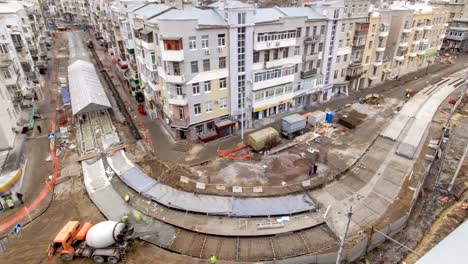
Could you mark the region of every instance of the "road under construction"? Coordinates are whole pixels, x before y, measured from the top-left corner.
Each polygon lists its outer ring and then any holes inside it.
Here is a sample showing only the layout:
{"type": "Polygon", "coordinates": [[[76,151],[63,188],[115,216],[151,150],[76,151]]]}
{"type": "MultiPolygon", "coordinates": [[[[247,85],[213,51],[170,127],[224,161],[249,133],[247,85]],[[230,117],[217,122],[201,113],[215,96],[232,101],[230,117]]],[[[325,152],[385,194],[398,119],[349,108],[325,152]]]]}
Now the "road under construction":
{"type": "MultiPolygon", "coordinates": [[[[465,71],[446,78],[424,89],[403,106],[386,128],[376,135],[368,144],[362,156],[356,158],[354,163],[339,179],[319,189],[299,191],[287,195],[267,197],[241,197],[197,194],[183,191],[158,181],[133,162],[131,150],[123,149],[81,161],[84,187],[92,202],[108,220],[120,221],[125,215],[138,231],[155,233],[142,239],[171,252],[207,260],[212,254],[222,261],[246,262],[261,261],[276,263],[334,263],[342,234],[348,221],[347,213],[349,208],[353,208],[347,248],[342,258],[353,262],[363,251],[353,251],[355,245],[362,247],[362,243],[368,236],[368,230],[398,219],[401,215],[388,216],[395,206],[409,207],[409,200],[403,199],[406,194],[414,195],[408,186],[415,186],[417,180],[413,170],[421,149],[425,143],[432,120],[438,109],[448,96],[455,93],[464,83],[465,71]],[[106,174],[106,167],[111,167],[117,177],[109,178],[106,174]],[[126,201],[125,195],[131,195],[130,201],[126,201]]],[[[135,124],[108,73],[97,52],[93,51],[101,77],[105,82],[105,86],[117,101],[118,109],[130,123],[135,124]]],[[[101,143],[95,144],[98,152],[103,153],[115,146],[124,143],[114,126],[107,124],[99,129],[107,132],[92,136],[101,143]]],[[[59,36],[70,43],[83,42],[74,34],[66,33],[59,36]]],[[[72,44],[76,53],[86,57],[89,51],[81,44],[72,44]]],[[[130,125],[130,132],[137,141],[141,133],[135,125],[130,125]]],[[[94,133],[97,129],[88,129],[94,133]]]]}

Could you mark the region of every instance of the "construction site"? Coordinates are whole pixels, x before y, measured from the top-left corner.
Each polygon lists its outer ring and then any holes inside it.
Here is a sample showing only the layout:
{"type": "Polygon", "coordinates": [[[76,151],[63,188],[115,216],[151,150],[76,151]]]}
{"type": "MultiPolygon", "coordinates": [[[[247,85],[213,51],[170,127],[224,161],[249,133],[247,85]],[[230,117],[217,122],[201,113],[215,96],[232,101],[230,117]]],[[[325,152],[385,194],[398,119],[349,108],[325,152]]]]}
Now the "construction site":
{"type": "MultiPolygon", "coordinates": [[[[431,82],[417,79],[408,85],[412,90],[411,94],[403,87],[368,93],[335,107],[331,104],[313,111],[296,113],[296,119],[304,124],[293,137],[282,133],[284,124],[277,122],[248,132],[243,141],[237,136],[206,155],[204,145],[196,145],[186,152],[179,152],[186,163],[153,154],[155,146],[136,110],[127,100],[127,96],[102,48],[97,45],[86,48],[87,32],[77,31],[56,34],[52,68],[47,82],[49,102],[56,105],[55,112],[49,113],[51,123],[49,132],[58,135],[46,149],[51,151],[42,160],[48,164],[28,188],[42,189],[40,201],[27,197],[26,206],[1,219],[0,259],[6,263],[47,263],[45,251],[68,221],[94,224],[107,220],[131,224],[138,237],[131,238],[132,246],[113,257],[102,257],[102,261],[130,263],[206,263],[214,255],[219,263],[334,263],[338,257],[344,263],[414,263],[468,217],[466,148],[468,137],[468,112],[466,82],[468,71],[463,63],[455,64],[440,71],[431,78],[431,82]],[[70,90],[71,104],[65,104],[58,90],[65,86],[70,90]],[[22,231],[14,235],[10,231],[16,223],[21,223],[22,231]],[[190,164],[195,156],[205,156],[209,158],[190,164]]],[[[102,263],[98,257],[79,258],[76,250],[74,261],[78,263],[102,263]]],[[[60,263],[68,258],[56,256],[50,262],[60,263]]]]}

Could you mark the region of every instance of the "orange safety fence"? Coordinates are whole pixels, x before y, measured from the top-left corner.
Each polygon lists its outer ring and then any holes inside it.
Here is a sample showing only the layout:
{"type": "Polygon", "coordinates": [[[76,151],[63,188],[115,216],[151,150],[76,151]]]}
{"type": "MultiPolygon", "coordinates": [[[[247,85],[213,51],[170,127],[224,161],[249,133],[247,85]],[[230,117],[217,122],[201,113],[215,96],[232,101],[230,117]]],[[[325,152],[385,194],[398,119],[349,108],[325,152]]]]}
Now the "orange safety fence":
{"type": "MultiPolygon", "coordinates": [[[[39,194],[29,205],[22,208],[16,212],[0,222],[0,233],[15,225],[24,218],[29,215],[31,211],[37,208],[48,196],[52,192],[58,176],[59,163],[55,151],[55,142],[52,138],[49,145],[49,148],[53,163],[53,174],[51,180],[45,184],[39,194]]],[[[49,129],[50,133],[55,133],[56,111],[54,111],[51,117],[49,125],[49,129]]]]}
{"type": "Polygon", "coordinates": [[[239,156],[235,155],[235,153],[232,154],[227,156],[224,156],[225,159],[239,161],[246,160],[250,158],[250,154],[248,152],[244,152],[239,156]]]}
{"type": "Polygon", "coordinates": [[[234,148],[222,150],[218,150],[217,152],[220,157],[226,157],[234,153],[247,147],[247,145],[243,143],[238,143],[234,148]]]}

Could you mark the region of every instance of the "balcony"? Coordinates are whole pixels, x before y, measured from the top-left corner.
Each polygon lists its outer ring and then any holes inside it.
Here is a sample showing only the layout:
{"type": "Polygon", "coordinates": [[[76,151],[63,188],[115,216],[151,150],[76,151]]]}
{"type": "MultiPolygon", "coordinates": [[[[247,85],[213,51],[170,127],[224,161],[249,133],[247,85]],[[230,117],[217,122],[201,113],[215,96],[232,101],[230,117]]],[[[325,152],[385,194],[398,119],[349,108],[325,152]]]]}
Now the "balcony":
{"type": "Polygon", "coordinates": [[[412,32],[412,28],[404,28],[402,31],[403,33],[408,34],[412,32]]]}
{"type": "Polygon", "coordinates": [[[352,44],[352,48],[354,49],[358,49],[365,48],[366,43],[366,39],[365,38],[361,38],[359,39],[354,39],[353,43],[352,44]]]}
{"type": "Polygon", "coordinates": [[[353,63],[352,61],[348,67],[352,69],[355,68],[361,67],[362,65],[360,61],[354,61],[353,63]]]}
{"type": "Polygon", "coordinates": [[[293,73],[291,73],[287,75],[283,75],[280,77],[278,77],[261,81],[255,82],[254,82],[253,86],[253,90],[258,90],[263,89],[269,87],[271,87],[294,82],[295,78],[293,73]]]}
{"type": "Polygon", "coordinates": [[[402,55],[400,56],[396,56],[393,58],[397,61],[404,61],[404,56],[402,55]]]}
{"type": "Polygon", "coordinates": [[[171,122],[171,127],[178,127],[185,128],[189,126],[190,124],[190,119],[188,118],[184,119],[172,119],[171,122]]]}
{"type": "Polygon", "coordinates": [[[284,66],[284,65],[293,64],[298,64],[302,62],[302,59],[300,55],[298,55],[296,56],[290,57],[276,60],[272,60],[264,63],[265,65],[263,66],[267,69],[284,66]]]}
{"type": "Polygon", "coordinates": [[[261,50],[265,50],[275,48],[276,48],[298,46],[297,39],[295,38],[290,38],[288,39],[277,40],[269,41],[260,41],[262,42],[255,41],[254,49],[257,51],[261,50]]]}
{"type": "Polygon", "coordinates": [[[358,79],[362,76],[362,72],[359,68],[359,70],[348,70],[348,72],[345,79],[347,81],[351,81],[357,79],[358,79]]]}
{"type": "Polygon", "coordinates": [[[419,55],[421,55],[421,56],[426,54],[426,50],[420,50],[416,53],[419,55]]]}
{"type": "Polygon", "coordinates": [[[167,61],[173,61],[180,62],[184,60],[184,54],[183,50],[162,50],[161,54],[162,56],[162,60],[167,61]]]}
{"type": "Polygon", "coordinates": [[[188,104],[187,96],[184,94],[182,95],[170,95],[168,99],[168,103],[172,105],[175,105],[184,106],[188,104]]]}
{"type": "Polygon", "coordinates": [[[313,36],[312,36],[304,38],[304,43],[308,44],[317,42],[321,40],[322,36],[323,35],[315,35],[313,36]]]}
{"type": "Polygon", "coordinates": [[[408,44],[407,40],[401,40],[403,41],[399,43],[399,47],[402,47],[403,48],[408,46],[408,44]]]}
{"type": "Polygon", "coordinates": [[[379,31],[379,37],[387,37],[389,34],[389,27],[387,26],[383,27],[381,27],[379,31]]]}
{"type": "Polygon", "coordinates": [[[411,51],[413,52],[409,52],[408,55],[408,56],[412,57],[416,57],[417,56],[417,52],[415,51],[411,51]]]}
{"type": "Polygon", "coordinates": [[[173,73],[167,73],[160,67],[158,67],[158,72],[161,78],[162,78],[167,82],[172,83],[183,84],[185,81],[185,79],[183,75],[176,75],[173,73]]]}
{"type": "Polygon", "coordinates": [[[378,52],[384,52],[386,48],[385,46],[380,46],[382,47],[377,47],[376,50],[378,52]]]}
{"type": "Polygon", "coordinates": [[[314,69],[307,71],[301,71],[300,75],[301,79],[306,79],[314,77],[316,74],[317,76],[317,70],[315,67],[314,69]]]}
{"type": "Polygon", "coordinates": [[[424,26],[423,25],[419,25],[414,29],[417,31],[423,31],[424,30],[424,26]]]}
{"type": "Polygon", "coordinates": [[[150,88],[154,91],[159,91],[161,90],[160,85],[157,85],[159,84],[154,81],[155,80],[149,79],[151,80],[147,80],[149,81],[147,82],[150,88]]]}
{"type": "Polygon", "coordinates": [[[439,38],[443,38],[442,39],[446,37],[446,35],[445,34],[441,34],[439,37],[439,38]]]}
{"type": "Polygon", "coordinates": [[[375,67],[378,67],[382,65],[383,63],[383,61],[377,61],[373,63],[374,68],[375,67]]]}
{"type": "Polygon", "coordinates": [[[432,30],[433,26],[431,25],[426,25],[425,27],[424,25],[424,30],[432,30]]]}

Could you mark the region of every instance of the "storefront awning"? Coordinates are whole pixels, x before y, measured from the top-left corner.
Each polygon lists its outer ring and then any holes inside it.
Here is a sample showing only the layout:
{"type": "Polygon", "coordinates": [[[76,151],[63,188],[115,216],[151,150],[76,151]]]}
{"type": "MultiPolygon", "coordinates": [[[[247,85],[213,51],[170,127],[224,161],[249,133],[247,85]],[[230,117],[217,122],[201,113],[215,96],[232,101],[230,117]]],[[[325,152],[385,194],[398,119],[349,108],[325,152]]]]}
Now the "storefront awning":
{"type": "Polygon", "coordinates": [[[290,99],[284,100],[277,103],[272,104],[260,107],[254,108],[254,112],[262,111],[263,110],[276,106],[283,104],[289,103],[292,102],[292,98],[290,99]]]}
{"type": "Polygon", "coordinates": [[[235,126],[235,122],[231,120],[227,119],[223,120],[222,120],[216,123],[215,124],[216,128],[219,129],[220,129],[231,126],[235,126]]]}

